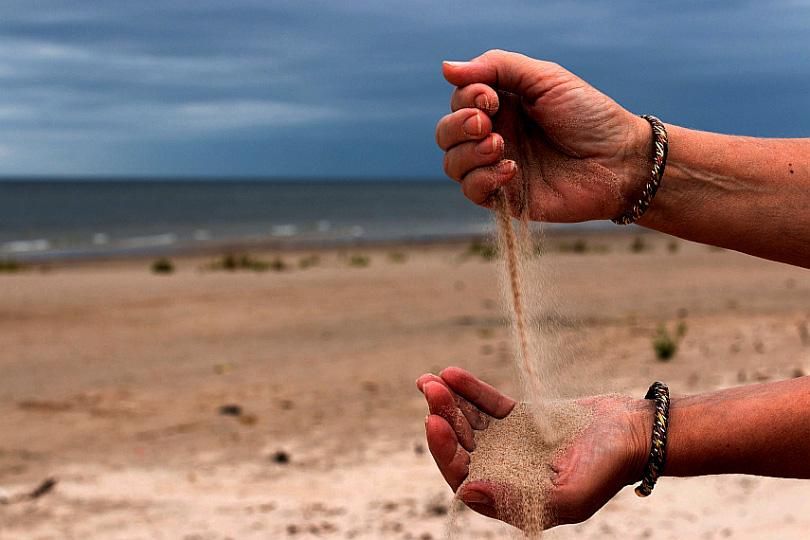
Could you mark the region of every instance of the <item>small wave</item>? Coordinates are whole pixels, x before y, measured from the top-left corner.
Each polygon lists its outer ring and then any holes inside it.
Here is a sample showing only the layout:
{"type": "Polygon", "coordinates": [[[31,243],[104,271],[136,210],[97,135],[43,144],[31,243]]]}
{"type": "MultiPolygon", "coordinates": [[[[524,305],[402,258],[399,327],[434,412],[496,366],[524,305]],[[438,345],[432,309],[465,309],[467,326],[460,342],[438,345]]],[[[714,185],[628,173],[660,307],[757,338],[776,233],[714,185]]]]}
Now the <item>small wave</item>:
{"type": "Polygon", "coordinates": [[[105,233],[95,233],[91,235],[91,243],[94,245],[106,245],[109,241],[109,236],[105,233]]]}
{"type": "Polygon", "coordinates": [[[131,248],[140,248],[162,246],[174,244],[177,240],[177,235],[172,233],[164,234],[129,238],[122,240],[121,244],[126,247],[131,248]]]}
{"type": "Polygon", "coordinates": [[[286,225],[277,225],[271,227],[271,235],[278,237],[289,237],[294,236],[297,232],[297,227],[291,223],[286,225]]]}
{"type": "Polygon", "coordinates": [[[45,239],[38,239],[34,240],[21,240],[4,243],[0,249],[4,253],[24,253],[31,252],[46,251],[51,248],[51,244],[49,240],[45,239]]]}

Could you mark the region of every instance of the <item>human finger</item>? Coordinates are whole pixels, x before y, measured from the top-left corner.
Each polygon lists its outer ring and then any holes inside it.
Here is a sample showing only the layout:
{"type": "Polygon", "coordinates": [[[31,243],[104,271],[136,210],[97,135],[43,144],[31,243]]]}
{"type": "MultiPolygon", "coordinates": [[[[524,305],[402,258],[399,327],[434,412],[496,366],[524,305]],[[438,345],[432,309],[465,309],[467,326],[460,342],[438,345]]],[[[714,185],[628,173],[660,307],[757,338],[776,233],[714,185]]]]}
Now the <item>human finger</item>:
{"type": "Polygon", "coordinates": [[[480,141],[470,141],[458,144],[446,151],[443,162],[445,174],[452,179],[460,182],[471,170],[491,164],[501,158],[504,146],[503,139],[500,135],[492,133],[480,141]]]}
{"type": "Polygon", "coordinates": [[[455,88],[451,98],[451,111],[457,111],[464,108],[476,108],[482,110],[490,116],[494,115],[497,111],[499,106],[499,98],[497,92],[491,87],[485,84],[478,83],[474,83],[469,85],[455,88]]]}
{"type": "Polygon", "coordinates": [[[431,374],[424,374],[417,379],[416,383],[419,391],[424,393],[423,388],[427,382],[435,382],[446,387],[453,397],[457,406],[465,416],[473,430],[481,430],[486,428],[489,424],[487,416],[483,414],[480,410],[468,401],[450,389],[445,381],[438,376],[431,374]]]}
{"type": "Polygon", "coordinates": [[[426,420],[426,436],[429,449],[441,473],[454,492],[456,491],[468,474],[469,454],[460,446],[454,430],[445,419],[437,415],[429,415],[426,420]]]}
{"type": "Polygon", "coordinates": [[[490,118],[484,113],[475,108],[466,108],[445,116],[438,122],[435,135],[438,146],[446,151],[462,142],[483,139],[491,133],[492,125],[490,118]]]}
{"type": "Polygon", "coordinates": [[[520,95],[532,103],[556,84],[562,77],[571,77],[568,71],[554,63],[537,60],[521,54],[499,50],[491,50],[468,62],[443,62],[443,74],[446,80],[456,86],[461,87],[477,83],[483,83],[496,89],[505,90],[520,95]]]}
{"type": "Polygon", "coordinates": [[[470,508],[488,517],[498,519],[498,512],[494,495],[491,488],[492,484],[488,482],[475,481],[477,482],[470,482],[461,489],[458,494],[460,499],[470,508]]]}
{"type": "Polygon", "coordinates": [[[458,498],[473,510],[489,517],[502,520],[516,527],[523,529],[531,528],[533,532],[537,524],[529,523],[524,517],[521,507],[521,498],[518,492],[511,486],[490,480],[476,480],[465,483],[458,491],[458,498]]]}
{"type": "Polygon", "coordinates": [[[434,415],[438,415],[445,419],[454,430],[460,444],[468,451],[473,451],[475,447],[474,439],[471,425],[457,406],[450,389],[445,385],[434,382],[427,382],[423,387],[423,391],[429,406],[430,414],[434,415]]]}
{"type": "Polygon", "coordinates": [[[501,160],[491,165],[474,169],[468,172],[461,181],[462,192],[469,200],[476,204],[489,208],[491,207],[491,196],[497,189],[513,180],[517,171],[516,164],[510,160],[501,160]]]}
{"type": "Polygon", "coordinates": [[[424,384],[431,381],[435,382],[439,382],[443,384],[446,384],[441,378],[431,373],[427,373],[420,376],[416,381],[416,385],[419,391],[424,393],[423,388],[424,384]]]}
{"type": "Polygon", "coordinates": [[[497,418],[503,418],[511,412],[515,404],[515,400],[506,396],[491,386],[481,381],[465,370],[455,367],[449,367],[441,372],[440,376],[454,391],[471,402],[487,414],[497,418]]]}

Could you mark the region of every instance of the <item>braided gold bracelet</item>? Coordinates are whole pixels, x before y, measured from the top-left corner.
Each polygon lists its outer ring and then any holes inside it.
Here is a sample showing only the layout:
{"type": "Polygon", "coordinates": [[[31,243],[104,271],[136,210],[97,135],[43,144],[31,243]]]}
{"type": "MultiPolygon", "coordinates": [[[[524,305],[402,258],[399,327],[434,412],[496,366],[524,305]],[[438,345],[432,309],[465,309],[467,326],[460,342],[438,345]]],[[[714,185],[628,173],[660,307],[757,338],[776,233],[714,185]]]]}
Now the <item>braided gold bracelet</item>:
{"type": "Polygon", "coordinates": [[[654,145],[655,153],[652,171],[649,179],[642,193],[640,198],[630,211],[618,217],[612,219],[613,222],[620,225],[628,225],[633,223],[639,219],[646,211],[649,207],[658,189],[665,169],[668,147],[667,132],[662,122],[654,116],[648,115],[642,115],[641,117],[648,121],[652,126],[654,137],[654,145]]]}
{"type": "Polygon", "coordinates": [[[651,440],[651,450],[640,485],[634,489],[639,498],[649,496],[663,468],[666,455],[667,432],[669,417],[669,409],[670,401],[668,388],[664,383],[655,382],[650,387],[644,399],[654,399],[656,408],[651,440]]]}

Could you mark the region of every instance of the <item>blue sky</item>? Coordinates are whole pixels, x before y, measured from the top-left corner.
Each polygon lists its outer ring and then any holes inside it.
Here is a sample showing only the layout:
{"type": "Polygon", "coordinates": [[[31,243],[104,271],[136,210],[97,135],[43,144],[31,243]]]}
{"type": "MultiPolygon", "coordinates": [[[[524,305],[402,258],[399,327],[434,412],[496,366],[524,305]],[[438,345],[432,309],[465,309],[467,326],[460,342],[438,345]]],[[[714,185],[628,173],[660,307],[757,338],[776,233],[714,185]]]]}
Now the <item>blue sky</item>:
{"type": "Polygon", "coordinates": [[[88,0],[84,1],[0,0],[0,176],[57,175],[372,177],[441,177],[441,155],[432,138],[436,121],[447,112],[451,88],[441,79],[441,59],[465,60],[495,46],[559,62],[634,112],[655,114],[667,122],[714,131],[761,136],[810,136],[810,0],[657,2],[593,0],[553,2],[405,0],[335,1],[88,0]]]}

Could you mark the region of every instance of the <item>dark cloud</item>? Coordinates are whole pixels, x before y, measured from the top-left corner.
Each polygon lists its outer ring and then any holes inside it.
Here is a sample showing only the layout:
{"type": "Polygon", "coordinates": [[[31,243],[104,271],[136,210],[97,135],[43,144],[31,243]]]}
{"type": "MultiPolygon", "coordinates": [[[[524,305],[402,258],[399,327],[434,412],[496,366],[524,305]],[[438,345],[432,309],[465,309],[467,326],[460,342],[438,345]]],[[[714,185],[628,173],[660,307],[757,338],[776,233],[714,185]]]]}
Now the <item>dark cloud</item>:
{"type": "Polygon", "coordinates": [[[467,59],[496,46],[556,61],[575,72],[633,111],[654,113],[671,122],[704,129],[765,136],[807,136],[810,115],[810,2],[778,0],[772,2],[682,1],[672,5],[645,1],[499,2],[439,2],[422,0],[374,2],[211,0],[142,0],[138,2],[6,0],[0,6],[0,174],[123,174],[363,176],[440,176],[442,159],[432,140],[435,123],[447,110],[450,89],[440,75],[441,59],[467,59]]]}

